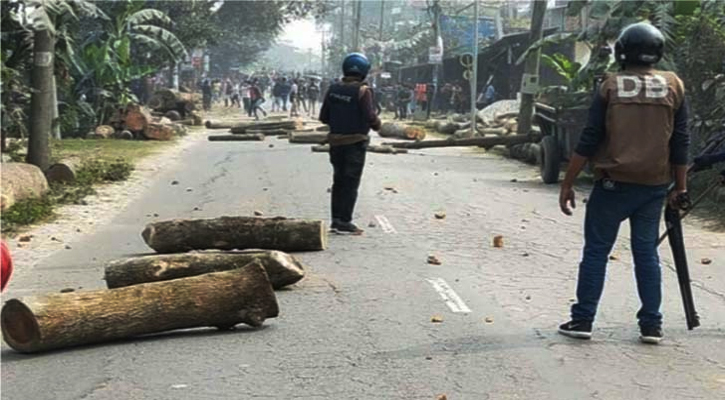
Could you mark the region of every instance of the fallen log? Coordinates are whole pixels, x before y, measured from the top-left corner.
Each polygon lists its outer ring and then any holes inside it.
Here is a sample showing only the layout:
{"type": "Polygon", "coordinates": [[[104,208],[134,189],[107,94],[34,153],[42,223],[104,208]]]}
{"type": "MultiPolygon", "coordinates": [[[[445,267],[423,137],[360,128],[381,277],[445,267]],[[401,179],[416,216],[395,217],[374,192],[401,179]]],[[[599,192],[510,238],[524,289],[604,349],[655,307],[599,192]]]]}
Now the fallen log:
{"type": "Polygon", "coordinates": [[[180,116],[183,117],[196,109],[196,105],[200,100],[200,95],[193,93],[181,93],[167,88],[157,90],[148,102],[148,106],[152,109],[156,111],[165,113],[172,110],[179,112],[180,116]]]}
{"type": "Polygon", "coordinates": [[[164,117],[168,118],[171,121],[179,121],[181,120],[181,116],[179,112],[176,110],[170,110],[164,114],[164,117]]]}
{"type": "Polygon", "coordinates": [[[322,144],[327,142],[327,133],[296,133],[293,131],[288,132],[289,141],[290,143],[303,144],[322,144]]]}
{"type": "Polygon", "coordinates": [[[115,135],[113,136],[117,139],[126,140],[133,140],[135,137],[133,133],[131,131],[127,130],[123,130],[121,131],[117,131],[115,135]]]}
{"type": "Polygon", "coordinates": [[[141,234],[147,245],[159,253],[171,253],[210,249],[229,250],[258,249],[288,251],[309,251],[324,250],[327,246],[327,231],[323,222],[316,220],[300,220],[281,218],[227,217],[209,219],[183,220],[182,219],[149,223],[141,234]]]}
{"type": "Polygon", "coordinates": [[[391,138],[395,138],[411,140],[422,140],[425,138],[426,134],[425,130],[419,127],[413,126],[408,126],[396,123],[384,123],[378,133],[380,137],[391,138]]]}
{"type": "MultiPolygon", "coordinates": [[[[408,153],[408,149],[398,149],[390,146],[368,145],[366,149],[368,152],[384,154],[404,154],[408,153]]],[[[330,149],[330,145],[316,145],[311,147],[311,152],[324,153],[329,153],[330,149]]]]}
{"type": "Polygon", "coordinates": [[[329,132],[330,130],[330,129],[329,125],[323,125],[315,128],[315,131],[318,132],[329,132]]]}
{"type": "Polygon", "coordinates": [[[265,141],[265,135],[261,134],[231,134],[229,135],[212,135],[208,136],[208,141],[265,141]]]}
{"type": "Polygon", "coordinates": [[[477,132],[479,136],[493,135],[502,136],[507,134],[508,133],[507,129],[503,128],[486,128],[478,129],[477,127],[477,132]]]}
{"type": "Polygon", "coordinates": [[[46,177],[38,167],[32,164],[7,162],[2,164],[0,191],[0,209],[5,210],[17,202],[23,200],[31,198],[39,198],[47,192],[49,187],[46,177]]]}
{"type": "Polygon", "coordinates": [[[488,147],[493,147],[499,145],[511,146],[512,145],[526,143],[535,141],[537,139],[529,135],[513,135],[515,136],[497,137],[480,137],[464,139],[433,140],[416,142],[406,142],[384,143],[384,145],[388,145],[396,148],[417,149],[443,147],[469,147],[473,146],[488,147]]]}
{"type": "Polygon", "coordinates": [[[117,288],[151,282],[164,281],[216,272],[220,272],[236,269],[257,260],[264,268],[274,289],[280,289],[286,286],[291,285],[301,280],[305,274],[303,266],[294,256],[278,251],[255,251],[253,252],[196,252],[177,254],[144,256],[118,260],[109,263],[105,268],[104,278],[109,289],[117,288]]]}
{"type": "Polygon", "coordinates": [[[114,135],[115,130],[112,126],[108,125],[101,125],[96,127],[94,131],[86,135],[86,139],[107,139],[114,135]]]}
{"type": "Polygon", "coordinates": [[[262,130],[250,129],[245,132],[245,134],[259,134],[267,136],[271,136],[286,135],[289,133],[289,130],[283,129],[274,129],[262,130]]]}
{"type": "Polygon", "coordinates": [[[45,173],[48,183],[62,183],[67,184],[76,182],[76,174],[80,165],[80,160],[76,159],[70,159],[51,165],[45,173]]]}
{"type": "Polygon", "coordinates": [[[149,283],[111,290],[85,291],[8,300],[3,307],[1,317],[3,338],[10,347],[20,352],[29,353],[121,339],[141,335],[180,329],[210,326],[228,330],[241,322],[256,327],[261,326],[265,319],[276,317],[279,311],[275,295],[264,269],[257,260],[239,269],[162,282],[149,283]]]}
{"type": "Polygon", "coordinates": [[[238,134],[238,133],[242,134],[248,131],[253,130],[257,131],[270,130],[292,130],[296,129],[296,125],[294,121],[285,121],[283,122],[257,123],[245,124],[234,126],[230,128],[231,133],[238,134]]]}
{"type": "Polygon", "coordinates": [[[143,132],[143,136],[151,140],[155,140],[166,141],[170,140],[174,137],[176,133],[175,128],[167,124],[149,123],[145,130],[143,132]]]}

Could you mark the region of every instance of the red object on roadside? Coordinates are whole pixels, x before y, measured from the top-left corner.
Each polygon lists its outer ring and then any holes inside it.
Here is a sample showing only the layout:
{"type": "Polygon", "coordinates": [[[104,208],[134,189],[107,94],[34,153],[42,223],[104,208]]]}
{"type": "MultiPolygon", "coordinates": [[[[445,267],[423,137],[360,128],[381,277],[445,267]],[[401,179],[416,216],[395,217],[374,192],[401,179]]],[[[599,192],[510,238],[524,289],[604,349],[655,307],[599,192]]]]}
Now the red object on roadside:
{"type": "Polygon", "coordinates": [[[5,288],[12,274],[13,268],[11,256],[8,248],[5,242],[2,240],[1,246],[0,269],[0,291],[4,291],[5,288]]]}

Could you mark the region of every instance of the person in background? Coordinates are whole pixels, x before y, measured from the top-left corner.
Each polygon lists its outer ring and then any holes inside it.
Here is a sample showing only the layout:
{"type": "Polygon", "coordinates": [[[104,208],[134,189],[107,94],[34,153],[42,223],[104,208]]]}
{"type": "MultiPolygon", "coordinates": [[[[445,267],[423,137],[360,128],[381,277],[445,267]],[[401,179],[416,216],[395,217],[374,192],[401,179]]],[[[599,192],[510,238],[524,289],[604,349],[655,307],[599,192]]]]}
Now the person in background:
{"type": "Polygon", "coordinates": [[[229,107],[230,105],[233,92],[233,84],[230,78],[227,78],[224,82],[223,86],[224,96],[224,103],[225,107],[229,107]]]}
{"type": "Polygon", "coordinates": [[[559,333],[573,338],[591,339],[592,327],[604,286],[608,258],[617,238],[621,223],[628,219],[635,275],[641,306],[636,315],[642,343],[657,344],[663,339],[661,306],[662,294],[661,268],[657,248],[662,210],[670,185],[674,183],[669,199],[671,205],[677,208],[677,197],[687,193],[688,150],[690,142],[684,84],[675,73],[655,70],[654,65],[662,59],[665,47],[665,37],[658,29],[648,23],[637,23],[624,28],[615,45],[615,58],[621,67],[620,71],[606,77],[599,87],[590,108],[588,122],[582,133],[561,186],[559,205],[564,214],[571,215],[575,204],[574,181],[587,163],[593,166],[595,183],[586,205],[583,255],[580,263],[576,292],[577,302],[571,306],[571,320],[559,326],[559,333]]]}
{"type": "Polygon", "coordinates": [[[298,95],[299,87],[297,79],[293,79],[291,83],[289,95],[290,107],[290,117],[294,117],[299,116],[298,110],[299,104],[299,99],[298,95]]]}
{"type": "Polygon", "coordinates": [[[246,113],[250,118],[252,115],[250,95],[250,83],[247,79],[240,84],[240,94],[242,98],[242,104],[246,113]]]}
{"type": "Polygon", "coordinates": [[[263,109],[262,105],[265,101],[265,100],[259,87],[257,79],[252,82],[250,89],[250,95],[251,105],[252,111],[256,120],[260,120],[259,116],[258,111],[261,111],[266,118],[267,112],[263,109]]]}
{"type": "Polygon", "coordinates": [[[298,111],[300,107],[306,114],[308,111],[308,104],[307,106],[308,99],[307,92],[308,86],[306,82],[303,78],[299,78],[297,84],[298,82],[298,91],[297,95],[298,101],[298,111]]]}
{"type": "Polygon", "coordinates": [[[375,115],[373,93],[364,81],[370,68],[370,61],[361,53],[352,53],[345,58],[342,66],[344,77],[343,82],[332,85],[326,95],[320,113],[319,121],[330,126],[330,133],[327,140],[330,146],[329,157],[334,170],[331,203],[332,224],[331,229],[337,232],[359,234],[363,232],[352,221],[360,183],[364,168],[370,129],[377,131],[381,128],[381,120],[375,115]]]}
{"type": "Polygon", "coordinates": [[[233,82],[232,85],[233,87],[231,100],[232,106],[236,105],[237,108],[241,108],[240,96],[241,82],[233,82]]]}
{"type": "Polygon", "coordinates": [[[208,78],[204,78],[202,81],[202,85],[201,90],[202,88],[203,104],[203,109],[208,112],[211,108],[213,94],[213,90],[211,80],[208,78]]]}
{"type": "Polygon", "coordinates": [[[287,112],[287,107],[291,90],[292,90],[292,83],[285,77],[283,77],[282,80],[281,87],[281,91],[280,95],[282,103],[282,111],[287,112]]]}
{"type": "Polygon", "coordinates": [[[271,112],[278,112],[281,110],[282,102],[282,84],[281,79],[276,80],[272,88],[273,104],[272,102],[271,112]]]}
{"type": "Polygon", "coordinates": [[[408,108],[410,103],[413,98],[413,93],[406,85],[401,83],[398,88],[396,99],[397,107],[396,119],[406,120],[408,116],[408,108]]]}
{"type": "Polygon", "coordinates": [[[307,88],[308,108],[310,117],[311,116],[317,113],[317,104],[320,94],[320,87],[316,79],[313,78],[310,82],[307,88]]]}

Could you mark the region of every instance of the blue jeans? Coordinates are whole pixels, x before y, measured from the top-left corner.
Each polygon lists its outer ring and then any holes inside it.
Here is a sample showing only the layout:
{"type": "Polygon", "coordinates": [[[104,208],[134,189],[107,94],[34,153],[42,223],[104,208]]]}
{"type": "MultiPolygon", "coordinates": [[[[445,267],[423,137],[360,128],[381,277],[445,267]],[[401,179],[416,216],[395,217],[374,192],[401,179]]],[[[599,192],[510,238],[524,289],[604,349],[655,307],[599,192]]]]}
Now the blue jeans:
{"type": "Polygon", "coordinates": [[[596,183],[587,203],[585,222],[585,243],[582,260],[580,264],[577,291],[577,303],[571,307],[572,320],[593,321],[603,289],[608,258],[616,239],[621,222],[629,218],[631,230],[631,243],[637,287],[642,306],[637,315],[641,327],[659,327],[662,323],[662,315],[660,309],[662,295],[661,290],[661,269],[656,244],[664,200],[667,194],[667,186],[649,186],[616,182],[613,187],[605,188],[601,181],[596,183]]]}

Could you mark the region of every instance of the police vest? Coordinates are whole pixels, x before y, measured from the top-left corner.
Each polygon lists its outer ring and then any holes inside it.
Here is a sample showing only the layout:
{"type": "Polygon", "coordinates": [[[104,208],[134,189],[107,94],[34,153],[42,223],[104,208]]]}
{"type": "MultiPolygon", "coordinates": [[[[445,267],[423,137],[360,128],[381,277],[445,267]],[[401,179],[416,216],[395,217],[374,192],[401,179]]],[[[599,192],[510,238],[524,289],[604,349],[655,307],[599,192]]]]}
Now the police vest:
{"type": "Polygon", "coordinates": [[[331,133],[340,134],[366,134],[370,131],[371,127],[363,111],[360,100],[360,87],[366,84],[359,82],[345,82],[333,84],[329,89],[325,101],[327,102],[330,112],[329,124],[331,133]]]}

